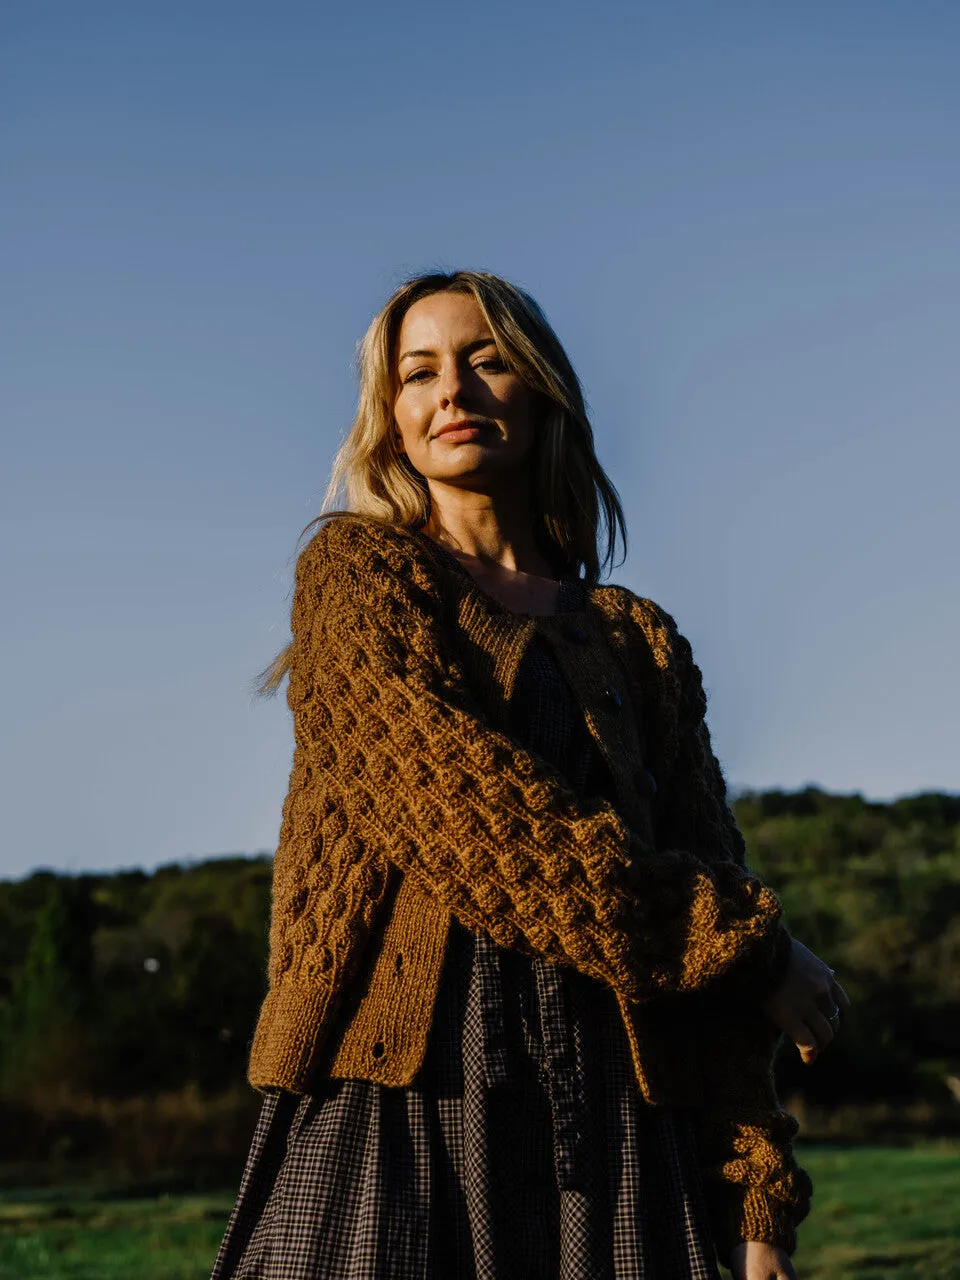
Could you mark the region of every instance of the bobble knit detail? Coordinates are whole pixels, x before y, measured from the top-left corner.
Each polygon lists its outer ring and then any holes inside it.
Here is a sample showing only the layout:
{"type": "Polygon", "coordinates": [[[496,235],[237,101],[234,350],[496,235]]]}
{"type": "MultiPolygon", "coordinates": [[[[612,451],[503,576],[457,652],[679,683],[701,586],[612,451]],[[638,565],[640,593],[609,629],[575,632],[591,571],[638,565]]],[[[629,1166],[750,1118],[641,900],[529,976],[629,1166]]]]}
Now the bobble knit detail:
{"type": "MultiPolygon", "coordinates": [[[[382,957],[405,931],[427,974],[438,977],[449,917],[507,947],[577,969],[617,992],[641,1078],[638,1018],[646,1004],[676,1006],[697,1040],[722,1003],[751,1001],[776,987],[790,953],[777,899],[749,870],[705,724],[702,682],[690,649],[668,614],[620,587],[594,587],[582,619],[593,644],[561,638],[561,618],[512,614],[451,573],[423,535],[356,517],[329,519],[299,557],[292,615],[294,643],[288,697],[296,731],[294,759],[275,861],[269,990],[253,1044],[249,1077],[256,1087],[308,1088],[354,980],[370,983],[355,1025],[387,1024],[382,957]],[[555,646],[624,801],[615,808],[605,800],[582,801],[557,771],[504,732],[504,711],[522,651],[535,627],[555,646]],[[640,794],[633,780],[645,763],[658,781],[654,798],[640,794]],[[382,946],[372,979],[368,968],[379,938],[382,946]],[[408,923],[386,923],[392,904],[408,923]],[[418,892],[422,911],[400,907],[418,892]],[[642,870],[638,888],[627,869],[642,870]]],[[[767,1038],[749,1064],[731,1044],[731,1056],[743,1069],[723,1097],[712,1099],[704,1134],[722,1193],[716,1199],[723,1237],[735,1239],[744,1222],[764,1234],[738,1238],[789,1240],[801,1187],[790,1167],[789,1136],[769,1081],[772,1024],[763,1022],[767,1038]]],[[[426,980],[407,998],[406,1015],[422,1031],[432,1009],[426,980]]],[[[379,1039],[370,1051],[388,1064],[394,1046],[379,1039]]],[[[710,1074],[712,1053],[702,1052],[701,1075],[710,1074]]],[[[394,1017],[398,1037],[414,1035],[394,1017]]]]}

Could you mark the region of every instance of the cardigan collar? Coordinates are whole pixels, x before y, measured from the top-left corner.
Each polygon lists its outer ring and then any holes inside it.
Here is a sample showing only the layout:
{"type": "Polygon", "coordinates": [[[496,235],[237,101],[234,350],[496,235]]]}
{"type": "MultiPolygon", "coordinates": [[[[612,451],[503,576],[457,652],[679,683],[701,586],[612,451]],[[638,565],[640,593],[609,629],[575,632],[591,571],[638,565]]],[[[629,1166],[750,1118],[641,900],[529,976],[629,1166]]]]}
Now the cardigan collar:
{"type": "MultiPolygon", "coordinates": [[[[623,589],[613,585],[597,585],[590,587],[581,579],[570,576],[559,579],[564,586],[578,589],[579,601],[570,589],[558,612],[550,614],[535,614],[512,609],[487,592],[456,556],[420,530],[416,530],[419,540],[434,556],[441,569],[455,572],[453,580],[460,579],[462,592],[471,596],[470,617],[481,615],[494,626],[499,624],[510,629],[525,629],[527,623],[547,625],[562,615],[569,623],[580,622],[603,601],[600,612],[609,616],[611,597],[623,595],[623,589]]],[[[625,606],[621,603],[618,611],[622,611],[625,606]]]]}
{"type": "Polygon", "coordinates": [[[581,580],[564,579],[559,611],[551,614],[531,614],[513,610],[488,594],[456,557],[421,534],[423,542],[429,541],[443,584],[443,605],[447,620],[457,635],[456,653],[493,723],[506,732],[510,705],[522,656],[535,633],[546,639],[583,710],[588,727],[613,775],[625,816],[639,831],[649,817],[639,802],[635,775],[643,760],[648,744],[643,712],[649,699],[631,673],[631,664],[622,651],[624,640],[620,624],[629,608],[629,594],[619,587],[587,587],[581,580]]]}

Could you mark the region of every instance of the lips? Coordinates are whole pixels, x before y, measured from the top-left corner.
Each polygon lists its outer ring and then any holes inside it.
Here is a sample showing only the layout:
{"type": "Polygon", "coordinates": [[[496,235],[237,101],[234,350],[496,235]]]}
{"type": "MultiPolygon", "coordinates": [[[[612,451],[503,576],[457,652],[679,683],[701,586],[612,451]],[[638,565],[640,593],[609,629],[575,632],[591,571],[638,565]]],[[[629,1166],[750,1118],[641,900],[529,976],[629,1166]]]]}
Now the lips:
{"type": "Polygon", "coordinates": [[[455,432],[461,432],[471,430],[482,431],[488,429],[489,424],[481,420],[471,419],[464,419],[456,422],[445,424],[436,434],[436,438],[455,432]]]}

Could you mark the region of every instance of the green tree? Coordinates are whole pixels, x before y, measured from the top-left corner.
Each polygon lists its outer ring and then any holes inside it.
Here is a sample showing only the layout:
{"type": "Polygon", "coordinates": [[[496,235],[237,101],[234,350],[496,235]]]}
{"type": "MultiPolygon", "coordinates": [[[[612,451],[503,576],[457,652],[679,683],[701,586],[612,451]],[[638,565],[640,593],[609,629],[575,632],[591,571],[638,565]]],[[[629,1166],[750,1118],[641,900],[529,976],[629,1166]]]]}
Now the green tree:
{"type": "Polygon", "coordinates": [[[46,898],[35,918],[32,936],[22,964],[13,976],[10,998],[3,1015],[0,1085],[5,1093],[28,1094],[54,1085],[82,1087],[86,1081],[91,1030],[89,1021],[94,932],[97,915],[89,877],[52,879],[46,898]]]}

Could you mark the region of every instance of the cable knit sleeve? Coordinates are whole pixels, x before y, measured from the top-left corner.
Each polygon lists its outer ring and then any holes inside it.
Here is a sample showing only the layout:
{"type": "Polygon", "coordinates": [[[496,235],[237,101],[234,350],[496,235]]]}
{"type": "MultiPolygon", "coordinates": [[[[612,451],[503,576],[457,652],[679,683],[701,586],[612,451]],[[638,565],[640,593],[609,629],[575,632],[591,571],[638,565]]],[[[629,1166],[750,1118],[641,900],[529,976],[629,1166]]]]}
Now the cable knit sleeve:
{"type": "MultiPolygon", "coordinates": [[[[714,985],[694,998],[699,1026],[704,1103],[694,1112],[706,1195],[719,1255],[726,1265],[733,1245],[748,1240],[771,1243],[792,1254],[796,1247],[796,1227],[808,1213],[812,1184],[793,1156],[793,1142],[798,1122],[782,1108],[774,1086],[773,1061],[782,1034],[756,1004],[778,986],[788,965],[792,939],[779,921],[768,969],[736,961],[714,985]]],[[[645,600],[643,618],[652,651],[660,653],[661,706],[677,708],[675,721],[661,730],[671,746],[672,767],[658,794],[655,823],[657,848],[689,850],[712,865],[747,869],[745,843],[727,800],[726,783],[710,742],[702,677],[689,644],[670,615],[645,600]]]]}
{"type": "MultiPolygon", "coordinates": [[[[675,738],[672,769],[660,788],[655,811],[656,845],[661,850],[681,849],[696,856],[713,868],[734,867],[749,874],[744,840],[728,802],[725,779],[713,750],[706,718],[707,702],[701,673],[693,657],[692,647],[671,616],[647,601],[657,620],[657,636],[651,637],[656,647],[658,636],[669,638],[667,647],[674,661],[661,670],[663,706],[677,706],[675,727],[667,735],[675,738]]],[[[775,992],[789,966],[792,938],[780,920],[770,938],[769,964],[758,966],[748,954],[735,960],[721,979],[720,988],[757,1003],[775,992]]]]}
{"type": "Polygon", "coordinates": [[[781,1033],[759,1010],[736,1000],[709,997],[701,1024],[706,1104],[694,1112],[705,1193],[720,1260],[727,1266],[731,1249],[741,1241],[769,1242],[793,1255],[797,1245],[796,1228],[808,1214],[813,1187],[808,1174],[797,1163],[792,1146],[798,1123],[779,1103],[773,1075],[773,1060],[781,1033]]]}
{"type": "MultiPolygon", "coordinates": [[[[488,933],[498,944],[580,969],[635,1002],[663,992],[697,989],[752,953],[761,967],[769,965],[780,907],[775,895],[733,862],[712,871],[692,853],[659,854],[643,846],[606,801],[582,802],[553,767],[489,725],[472,700],[447,638],[438,570],[410,534],[349,517],[334,517],[326,523],[298,560],[292,619],[294,644],[289,693],[304,797],[290,804],[314,824],[318,813],[340,812],[350,836],[415,878],[471,931],[488,933]],[[640,897],[632,890],[625,868],[643,858],[646,889],[640,897]]],[[[301,883],[295,875],[276,882],[272,952],[289,957],[286,932],[295,915],[284,900],[284,885],[301,883]]],[[[281,848],[277,865],[290,866],[281,848]]]]}

